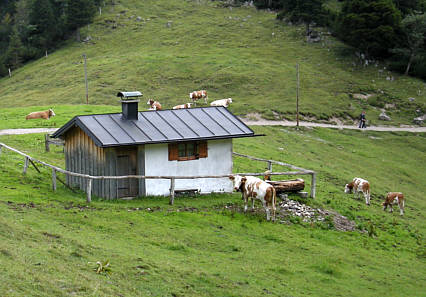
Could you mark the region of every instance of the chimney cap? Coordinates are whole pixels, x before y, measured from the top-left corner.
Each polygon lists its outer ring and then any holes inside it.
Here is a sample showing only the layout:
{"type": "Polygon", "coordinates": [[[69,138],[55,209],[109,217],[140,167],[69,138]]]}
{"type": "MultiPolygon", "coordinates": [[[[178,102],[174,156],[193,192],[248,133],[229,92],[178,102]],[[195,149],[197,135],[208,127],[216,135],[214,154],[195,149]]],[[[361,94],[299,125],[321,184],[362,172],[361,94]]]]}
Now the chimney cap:
{"type": "Polygon", "coordinates": [[[128,98],[135,97],[141,97],[142,95],[142,93],[138,91],[133,91],[131,92],[119,92],[117,93],[117,97],[121,97],[122,100],[124,100],[128,98]]]}

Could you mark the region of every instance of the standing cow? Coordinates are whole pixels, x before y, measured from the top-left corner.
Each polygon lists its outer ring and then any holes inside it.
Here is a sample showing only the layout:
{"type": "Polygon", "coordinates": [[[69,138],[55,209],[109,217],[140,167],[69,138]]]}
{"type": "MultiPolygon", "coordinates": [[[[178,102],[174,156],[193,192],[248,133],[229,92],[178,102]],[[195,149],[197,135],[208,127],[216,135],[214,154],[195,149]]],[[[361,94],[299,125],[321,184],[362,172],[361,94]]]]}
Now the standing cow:
{"type": "Polygon", "coordinates": [[[400,211],[400,215],[403,216],[404,214],[405,201],[403,193],[399,192],[388,192],[385,200],[382,205],[383,205],[383,210],[385,211],[388,205],[390,208],[390,212],[393,212],[393,206],[394,204],[398,204],[400,211]]]}
{"type": "Polygon", "coordinates": [[[32,112],[26,116],[26,120],[31,119],[37,119],[39,118],[44,119],[48,119],[53,116],[55,116],[53,109],[48,109],[50,110],[36,112],[32,112]]]}
{"type": "Polygon", "coordinates": [[[198,91],[194,91],[189,94],[189,98],[194,102],[196,106],[196,101],[200,99],[204,99],[206,105],[207,103],[208,95],[206,90],[202,90],[198,91]]]}
{"type": "Polygon", "coordinates": [[[365,198],[366,205],[370,205],[370,185],[368,181],[361,178],[360,178],[355,177],[351,183],[345,185],[345,189],[344,191],[345,193],[349,193],[353,192],[355,198],[359,198],[359,193],[361,193],[362,192],[365,198]]]}
{"type": "Polygon", "coordinates": [[[251,198],[252,202],[252,209],[254,209],[255,198],[256,199],[260,200],[266,212],[267,220],[270,221],[270,209],[272,209],[272,220],[275,221],[276,203],[276,192],[274,187],[262,180],[256,177],[248,176],[242,176],[236,175],[228,177],[234,182],[234,189],[237,191],[241,191],[245,203],[244,210],[246,213],[247,209],[248,199],[251,198]]]}

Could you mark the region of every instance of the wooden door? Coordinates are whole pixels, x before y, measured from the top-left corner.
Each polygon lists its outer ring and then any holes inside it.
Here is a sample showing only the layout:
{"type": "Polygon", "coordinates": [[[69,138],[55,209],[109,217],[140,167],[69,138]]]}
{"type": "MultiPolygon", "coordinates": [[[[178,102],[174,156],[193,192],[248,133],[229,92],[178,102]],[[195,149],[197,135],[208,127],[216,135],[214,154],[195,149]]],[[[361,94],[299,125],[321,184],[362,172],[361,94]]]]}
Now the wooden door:
{"type": "MultiPolygon", "coordinates": [[[[133,147],[128,148],[117,148],[116,151],[117,156],[116,163],[116,176],[137,175],[137,148],[133,147]]],[[[138,188],[138,179],[118,179],[117,182],[117,198],[128,197],[134,197],[138,196],[139,189],[138,188]]]]}

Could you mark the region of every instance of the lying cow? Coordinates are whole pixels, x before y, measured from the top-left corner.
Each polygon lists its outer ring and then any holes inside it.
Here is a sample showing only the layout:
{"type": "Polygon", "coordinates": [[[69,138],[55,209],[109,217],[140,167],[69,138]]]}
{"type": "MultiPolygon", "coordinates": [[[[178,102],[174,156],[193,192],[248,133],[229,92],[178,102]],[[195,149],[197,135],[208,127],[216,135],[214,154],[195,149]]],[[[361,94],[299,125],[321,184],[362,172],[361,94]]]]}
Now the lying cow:
{"type": "Polygon", "coordinates": [[[393,207],[391,207],[395,204],[398,204],[400,211],[400,213],[401,217],[404,213],[405,201],[403,193],[399,192],[388,192],[385,200],[382,205],[383,205],[383,210],[385,211],[388,205],[390,208],[390,212],[393,212],[393,207]]]}
{"type": "Polygon", "coordinates": [[[149,110],[161,110],[162,108],[161,104],[157,101],[155,101],[151,99],[150,98],[147,102],[148,106],[149,104],[150,106],[149,110]]]}
{"type": "Polygon", "coordinates": [[[224,99],[216,100],[210,103],[211,106],[222,106],[227,108],[232,102],[232,98],[226,98],[228,99],[224,99]]]}
{"type": "Polygon", "coordinates": [[[237,191],[241,191],[245,203],[244,210],[246,213],[247,209],[248,199],[251,198],[252,202],[252,209],[254,209],[254,204],[256,198],[261,201],[265,209],[268,222],[270,219],[270,209],[272,209],[272,220],[275,221],[276,201],[276,192],[274,187],[256,177],[248,176],[242,176],[237,175],[228,177],[233,181],[234,185],[234,189],[237,191]]]}
{"type": "Polygon", "coordinates": [[[48,109],[50,110],[36,112],[32,112],[26,116],[26,120],[31,119],[37,119],[39,118],[44,119],[48,119],[53,116],[55,116],[53,109],[48,109]]]}
{"type": "Polygon", "coordinates": [[[352,182],[348,184],[345,185],[345,193],[349,193],[353,192],[355,198],[359,198],[359,193],[363,193],[367,205],[370,205],[370,185],[368,181],[361,178],[354,178],[352,182]]]}
{"type": "Polygon", "coordinates": [[[193,103],[184,103],[186,104],[177,105],[172,108],[174,109],[184,109],[191,108],[192,104],[193,103]]]}
{"type": "Polygon", "coordinates": [[[196,101],[200,99],[204,99],[206,105],[207,103],[208,95],[206,90],[201,90],[199,91],[194,91],[189,94],[189,98],[196,104],[196,101]]]}

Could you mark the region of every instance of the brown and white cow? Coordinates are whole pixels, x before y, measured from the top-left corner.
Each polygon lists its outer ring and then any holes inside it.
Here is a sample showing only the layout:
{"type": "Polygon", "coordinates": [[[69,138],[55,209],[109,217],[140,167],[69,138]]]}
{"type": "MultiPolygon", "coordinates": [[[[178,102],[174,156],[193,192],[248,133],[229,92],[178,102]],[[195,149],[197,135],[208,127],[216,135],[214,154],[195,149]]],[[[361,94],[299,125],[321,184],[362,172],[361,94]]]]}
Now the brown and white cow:
{"type": "Polygon", "coordinates": [[[351,183],[345,185],[345,193],[349,193],[353,192],[355,198],[359,198],[359,193],[361,193],[362,192],[365,198],[366,205],[370,205],[370,185],[368,181],[361,178],[359,178],[355,177],[351,183]]]}
{"type": "Polygon", "coordinates": [[[199,91],[194,91],[189,94],[189,98],[196,104],[196,101],[200,99],[204,99],[206,105],[207,103],[208,95],[206,90],[201,90],[199,91]]]}
{"type": "Polygon", "coordinates": [[[393,212],[393,207],[391,207],[395,204],[398,204],[400,211],[400,213],[401,217],[404,213],[405,201],[403,193],[399,192],[389,192],[386,197],[385,200],[382,205],[383,205],[383,210],[385,211],[388,205],[390,208],[390,212],[393,212]]]}
{"type": "Polygon", "coordinates": [[[226,98],[228,99],[224,99],[216,100],[210,103],[211,106],[223,106],[227,108],[232,102],[232,98],[226,98]]]}
{"type": "Polygon", "coordinates": [[[148,106],[149,104],[150,106],[149,110],[161,110],[162,108],[161,104],[157,101],[155,101],[151,99],[150,98],[147,102],[148,106]]]}
{"type": "Polygon", "coordinates": [[[32,112],[26,116],[26,120],[31,119],[37,119],[39,118],[44,119],[48,119],[53,116],[55,116],[53,109],[51,109],[44,111],[32,112]]]}
{"type": "Polygon", "coordinates": [[[266,182],[256,177],[250,176],[242,176],[237,175],[228,177],[234,182],[234,189],[237,191],[241,191],[245,203],[244,208],[245,213],[247,210],[248,199],[250,198],[252,201],[252,209],[254,209],[255,198],[256,199],[260,200],[266,212],[267,220],[270,221],[270,211],[272,208],[272,220],[275,221],[276,203],[276,192],[273,186],[270,185],[266,182]]]}
{"type": "Polygon", "coordinates": [[[193,103],[184,103],[186,104],[177,105],[172,108],[174,109],[184,109],[191,108],[192,104],[193,103]]]}

